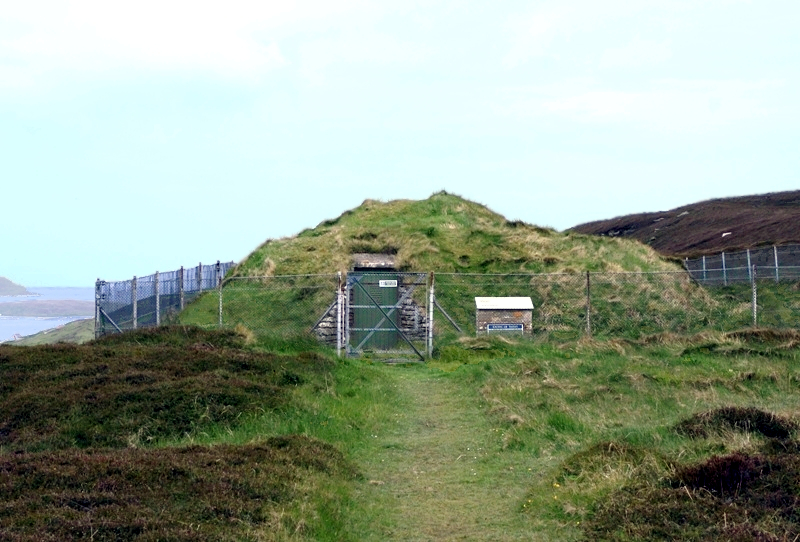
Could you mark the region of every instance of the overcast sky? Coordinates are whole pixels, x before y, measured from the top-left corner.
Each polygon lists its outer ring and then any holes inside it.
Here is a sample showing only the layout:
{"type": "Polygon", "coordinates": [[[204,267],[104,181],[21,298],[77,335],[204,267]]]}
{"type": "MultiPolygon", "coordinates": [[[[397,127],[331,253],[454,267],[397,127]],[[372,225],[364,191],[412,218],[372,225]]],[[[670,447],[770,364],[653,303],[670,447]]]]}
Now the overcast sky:
{"type": "Polygon", "coordinates": [[[95,279],[118,280],[214,261],[240,260],[264,240],[293,234],[360,204],[365,199],[425,198],[442,189],[485,204],[507,217],[561,230],[588,221],[637,212],[665,210],[709,198],[799,189],[800,3],[793,1],[684,0],[428,1],[383,2],[351,0],[139,1],[135,2],[0,0],[0,275],[29,286],[93,286],[95,279]]]}

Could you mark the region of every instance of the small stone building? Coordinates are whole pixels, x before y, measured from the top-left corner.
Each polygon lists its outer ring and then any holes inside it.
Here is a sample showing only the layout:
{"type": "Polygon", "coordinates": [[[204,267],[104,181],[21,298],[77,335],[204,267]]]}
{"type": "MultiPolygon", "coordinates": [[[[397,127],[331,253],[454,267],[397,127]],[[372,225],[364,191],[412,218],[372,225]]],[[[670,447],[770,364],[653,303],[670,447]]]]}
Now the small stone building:
{"type": "Polygon", "coordinates": [[[532,315],[533,305],[530,297],[476,297],[476,334],[503,333],[519,333],[525,335],[532,335],[532,315]]]}

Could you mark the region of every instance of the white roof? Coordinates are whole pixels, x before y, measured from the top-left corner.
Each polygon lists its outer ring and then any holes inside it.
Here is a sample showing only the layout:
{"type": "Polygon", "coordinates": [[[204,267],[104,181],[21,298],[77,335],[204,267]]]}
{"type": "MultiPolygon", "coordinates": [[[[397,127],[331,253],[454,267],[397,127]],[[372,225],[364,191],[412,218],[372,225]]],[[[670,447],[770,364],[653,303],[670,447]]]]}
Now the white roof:
{"type": "Polygon", "coordinates": [[[533,305],[530,297],[475,297],[475,301],[477,309],[519,310],[533,310],[533,305]]]}

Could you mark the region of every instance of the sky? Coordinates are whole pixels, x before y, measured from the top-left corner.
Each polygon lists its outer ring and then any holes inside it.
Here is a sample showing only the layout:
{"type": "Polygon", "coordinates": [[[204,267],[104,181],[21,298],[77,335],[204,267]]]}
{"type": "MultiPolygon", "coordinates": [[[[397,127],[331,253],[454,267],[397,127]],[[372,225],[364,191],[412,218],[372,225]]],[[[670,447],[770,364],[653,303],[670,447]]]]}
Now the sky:
{"type": "Polygon", "coordinates": [[[423,199],[442,189],[484,204],[507,217],[562,230],[585,222],[634,213],[666,210],[706,199],[799,189],[800,185],[800,39],[797,32],[800,2],[785,0],[603,0],[479,1],[243,0],[211,1],[0,0],[0,275],[27,286],[93,286],[96,279],[117,280],[217,261],[240,261],[265,240],[292,235],[370,200],[423,199]]]}

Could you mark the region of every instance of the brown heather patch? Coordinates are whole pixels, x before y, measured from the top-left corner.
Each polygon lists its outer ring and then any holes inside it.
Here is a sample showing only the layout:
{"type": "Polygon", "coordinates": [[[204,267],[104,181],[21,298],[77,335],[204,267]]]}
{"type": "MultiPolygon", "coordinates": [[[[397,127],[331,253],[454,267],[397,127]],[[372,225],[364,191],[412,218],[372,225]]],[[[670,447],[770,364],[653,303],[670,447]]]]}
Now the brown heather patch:
{"type": "Polygon", "coordinates": [[[797,423],[789,419],[751,407],[725,407],[697,414],[679,423],[674,429],[680,434],[692,437],[707,437],[709,433],[730,430],[758,433],[766,437],[784,440],[790,438],[793,432],[797,430],[797,423]]]}
{"type": "Polygon", "coordinates": [[[6,454],[0,457],[0,540],[11,542],[55,540],[250,540],[286,538],[301,528],[309,529],[313,521],[292,513],[293,502],[302,501],[319,490],[326,477],[353,478],[356,474],[353,468],[334,447],[303,436],[283,436],[250,445],[153,449],[95,450],[67,450],[51,452],[6,454]]]}
{"type": "Polygon", "coordinates": [[[0,450],[35,450],[95,447],[121,447],[143,444],[154,440],[191,434],[216,424],[235,425],[242,415],[280,407],[289,401],[285,388],[303,380],[303,375],[331,369],[331,362],[313,353],[283,356],[240,348],[247,339],[233,332],[206,331],[195,328],[161,328],[111,336],[85,345],[64,345],[25,347],[0,346],[0,450]]]}
{"type": "MultiPolygon", "coordinates": [[[[722,434],[727,431],[758,433],[768,438],[756,453],[735,452],[724,455],[715,455],[706,460],[686,465],[667,465],[657,470],[667,475],[646,473],[598,502],[591,517],[584,525],[584,540],[622,541],[627,540],[711,540],[735,542],[755,541],[772,542],[800,539],[800,445],[789,438],[798,425],[791,420],[753,408],[726,407],[699,414],[679,423],[676,429],[679,433],[699,438],[708,436],[711,432],[722,434]]],[[[625,445],[603,444],[598,452],[597,447],[576,457],[565,465],[565,473],[574,475],[586,472],[586,458],[593,461],[609,450],[633,463],[641,463],[642,450],[633,450],[625,445]]]]}

